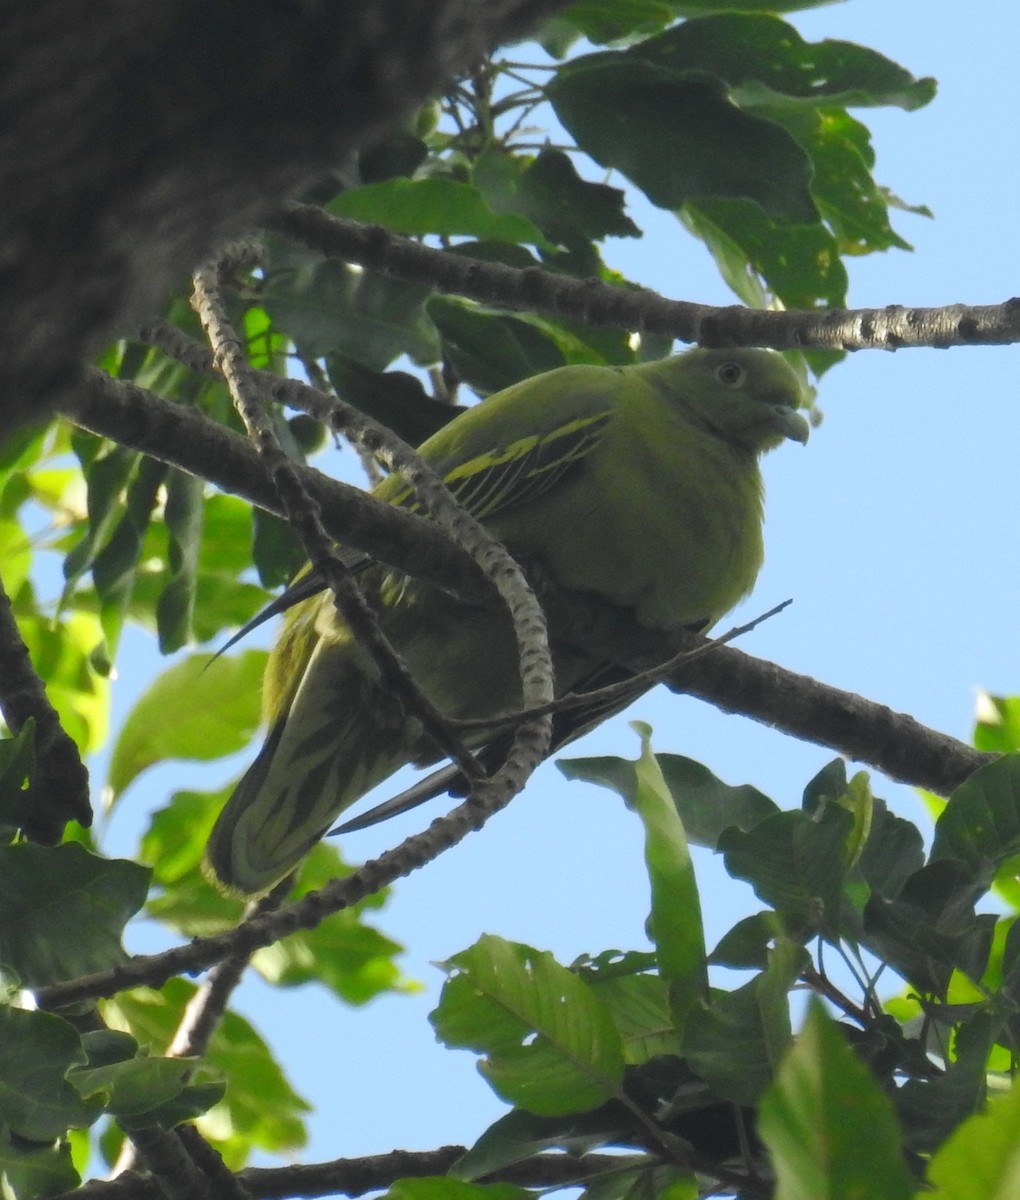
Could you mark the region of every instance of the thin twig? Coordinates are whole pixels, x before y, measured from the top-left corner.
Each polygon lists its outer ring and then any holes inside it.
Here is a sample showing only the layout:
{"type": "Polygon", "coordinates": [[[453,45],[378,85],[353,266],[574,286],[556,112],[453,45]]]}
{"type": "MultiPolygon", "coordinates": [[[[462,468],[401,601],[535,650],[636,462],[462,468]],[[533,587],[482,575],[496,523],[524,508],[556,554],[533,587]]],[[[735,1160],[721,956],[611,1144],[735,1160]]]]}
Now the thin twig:
{"type": "Polygon", "coordinates": [[[443,715],[417,683],[385,635],[378,618],[354,580],[351,571],[334,552],[333,545],[321,521],[318,505],[305,488],[292,460],[284,452],[263,406],[264,386],[243,356],[240,339],[229,320],[220,290],[218,265],[208,264],[195,272],[193,304],[213,347],[214,360],[228,386],[242,420],[272,476],[290,525],[295,529],[312,564],[330,586],[338,612],[373,659],[380,672],[384,689],[395,694],[407,711],[413,714],[444,754],[452,758],[469,779],[479,778],[484,773],[472,754],[450,729],[443,715]]]}
{"type": "Polygon", "coordinates": [[[192,974],[206,969],[230,954],[250,954],[302,929],[314,928],[329,916],[355,904],[432,861],[441,850],[449,848],[480,827],[519,792],[523,781],[512,771],[505,771],[477,785],[474,796],[418,833],[343,878],[335,880],[278,911],[250,918],[228,932],[194,939],[189,943],[155,955],[137,955],[111,970],[40,988],[34,993],[41,1008],[61,1008],[81,1000],[105,998],[133,986],[160,986],[176,974],[192,974]]]}
{"type": "Polygon", "coordinates": [[[568,692],[541,708],[511,712],[491,718],[451,719],[451,724],[456,728],[468,731],[479,729],[494,730],[540,715],[553,714],[591,706],[601,707],[615,701],[636,698],[640,692],[664,680],[680,667],[751,632],[761,624],[785,610],[793,601],[789,599],[742,625],[733,627],[724,634],[708,639],[700,645],[679,651],[660,664],[636,672],[620,682],[582,692],[568,692]]]}
{"type": "MultiPolygon", "coordinates": [[[[206,1053],[212,1036],[226,1010],[230,997],[240,981],[251,957],[251,951],[235,951],[225,957],[216,965],[193,995],[185,1009],[178,1027],[165,1052],[167,1057],[200,1057],[206,1053]]],[[[251,919],[277,910],[293,885],[293,875],[286,878],[264,897],[247,905],[244,919],[251,919]]]]}
{"type": "MultiPolygon", "coordinates": [[[[379,457],[391,471],[399,472],[423,507],[474,560],[502,598],[511,618],[518,649],[522,702],[525,708],[540,708],[554,699],[555,681],[544,612],[517,560],[451,494],[437,474],[410,447],[388,429],[337,398],[325,396],[299,381],[278,379],[273,384],[273,395],[280,403],[291,404],[325,420],[379,457]]],[[[546,754],[551,734],[551,719],[541,714],[524,721],[516,731],[504,768],[524,782],[546,754]]]]}

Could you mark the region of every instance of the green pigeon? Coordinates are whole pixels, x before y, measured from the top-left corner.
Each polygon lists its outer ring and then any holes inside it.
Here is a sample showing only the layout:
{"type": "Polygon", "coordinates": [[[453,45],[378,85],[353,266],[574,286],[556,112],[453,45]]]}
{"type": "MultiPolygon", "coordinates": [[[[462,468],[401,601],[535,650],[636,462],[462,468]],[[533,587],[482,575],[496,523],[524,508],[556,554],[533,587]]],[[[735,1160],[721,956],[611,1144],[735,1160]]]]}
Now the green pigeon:
{"type": "MultiPolygon", "coordinates": [[[[798,409],[805,397],[799,377],[779,354],[761,349],[692,350],[663,360],[624,367],[566,366],[513,385],[461,413],[421,445],[419,453],[459,501],[510,549],[535,562],[562,589],[592,594],[631,613],[650,630],[707,629],[751,591],[763,561],[763,487],[758,457],[787,438],[805,444],[810,426],[798,409]]],[[[349,806],[403,765],[435,762],[440,753],[413,716],[381,686],[377,667],[337,613],[331,593],[307,576],[269,660],[264,685],[265,745],[227,802],[212,831],[206,855],[211,872],[227,890],[263,894],[292,870],[349,806]]],[[[506,612],[472,605],[379,565],[366,564],[358,578],[391,643],[439,709],[453,718],[482,719],[512,712],[521,702],[515,638],[506,612]]],[[[557,694],[582,690],[604,673],[605,665],[571,644],[553,641],[557,694]]],[[[415,499],[398,473],[374,489],[379,500],[410,506],[415,499]]],[[[470,743],[477,747],[493,737],[481,732],[470,743]]]]}

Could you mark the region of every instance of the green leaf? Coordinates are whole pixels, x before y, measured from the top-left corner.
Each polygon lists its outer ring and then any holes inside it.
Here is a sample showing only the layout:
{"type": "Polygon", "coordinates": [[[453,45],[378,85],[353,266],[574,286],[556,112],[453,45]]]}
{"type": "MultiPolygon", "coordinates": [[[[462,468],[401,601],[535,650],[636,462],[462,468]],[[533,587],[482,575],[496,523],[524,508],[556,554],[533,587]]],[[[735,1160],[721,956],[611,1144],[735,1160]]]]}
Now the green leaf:
{"type": "Polygon", "coordinates": [[[52,847],[23,843],[0,848],[0,963],[31,988],[111,968],[127,959],[120,940],[125,923],[144,904],[149,878],[149,870],[126,860],[101,858],[75,842],[52,847]]]}
{"type": "Polygon", "coordinates": [[[358,172],[363,183],[370,184],[397,177],[410,176],[427,160],[429,151],[427,144],[418,137],[405,131],[398,130],[391,133],[384,141],[375,143],[361,150],[358,157],[358,172]]]}
{"type": "Polygon", "coordinates": [[[266,590],[252,583],[241,582],[215,573],[203,573],[197,580],[195,608],[193,618],[193,633],[197,641],[203,643],[208,642],[222,634],[226,630],[235,630],[246,623],[262,610],[271,599],[266,590]]]}
{"type": "Polygon", "coordinates": [[[909,250],[911,246],[894,232],[889,221],[890,202],[887,194],[875,181],[871,173],[874,156],[867,128],[844,112],[827,109],[820,113],[803,110],[783,115],[782,121],[809,154],[813,165],[812,191],[821,214],[832,230],[843,254],[861,254],[894,248],[909,250]]]}
{"type": "Polygon", "coordinates": [[[719,1095],[737,1103],[754,1105],[768,1085],[791,1036],[788,993],[808,960],[804,949],[783,938],[770,950],[767,969],[738,989],[727,993],[714,992],[709,1001],[691,1012],[685,1032],[684,1052],[690,1065],[719,1095]]]}
{"type": "Polygon", "coordinates": [[[845,849],[854,824],[851,815],[839,806],[829,804],[816,819],[797,811],[779,812],[760,822],[747,833],[731,826],[719,838],[719,849],[724,853],[727,871],[735,877],[747,880],[760,898],[788,917],[793,926],[804,931],[825,930],[831,935],[837,927],[841,909],[845,849]]]}
{"type": "Polygon", "coordinates": [[[252,555],[261,585],[268,590],[288,584],[295,576],[308,559],[303,546],[288,523],[276,515],[257,508],[252,511],[252,555]]]}
{"type": "Polygon", "coordinates": [[[834,801],[852,815],[853,825],[844,847],[843,863],[847,869],[856,866],[871,835],[873,816],[876,802],[870,787],[870,778],[866,772],[862,771],[856,773],[849,782],[845,792],[834,801]]]}
{"type": "Polygon", "coordinates": [[[640,32],[650,32],[669,24],[674,20],[676,13],[674,5],[663,0],[580,0],[547,22],[542,34],[543,46],[551,35],[558,36],[559,47],[545,45],[548,52],[558,57],[569,47],[570,41],[580,35],[594,44],[602,44],[617,41],[640,32]]]}
{"type": "MultiPolygon", "coordinates": [[[[269,983],[282,987],[291,987],[311,983],[323,984],[347,1004],[363,1004],[385,991],[409,990],[411,986],[402,977],[395,960],[404,948],[364,921],[366,909],[381,907],[389,893],[384,891],[346,909],[312,929],[298,931],[255,953],[252,964],[269,983]]],[[[297,899],[352,871],[332,846],[321,843],[303,860],[291,898],[297,899]]]]}
{"type": "MultiPolygon", "coordinates": [[[[910,1077],[893,1095],[908,1147],[917,1153],[932,1154],[962,1122],[984,1108],[988,1093],[988,1058],[995,1040],[990,1013],[981,1012],[952,1031],[954,1059],[946,1062],[944,1073],[930,1078],[910,1077]]],[[[940,1032],[950,1037],[950,1030],[944,1027],[940,1032]]]]}
{"type": "Polygon", "coordinates": [[[726,82],[737,105],[775,108],[785,105],[832,109],[866,106],[895,105],[911,111],[929,103],[935,93],[935,81],[929,78],[919,80],[877,52],[850,42],[829,39],[816,43],[805,42],[794,27],[772,15],[743,13],[689,20],[631,48],[627,54],[668,67],[673,72],[706,71],[726,82]]]}
{"type": "Polygon", "coordinates": [[[115,654],[128,605],[131,600],[143,550],[153,513],[158,503],[160,489],[170,469],[164,464],[149,458],[141,458],[135,474],[127,486],[122,515],[110,535],[109,539],[96,554],[92,566],[92,575],[100,605],[100,617],[111,656],[115,654]]]}
{"type": "Polygon", "coordinates": [[[274,252],[264,287],[264,305],[275,323],[292,337],[303,354],[314,359],[334,352],[348,355],[373,370],[382,370],[404,352],[420,364],[438,361],[439,349],[434,330],[424,314],[423,305],[432,289],[338,262],[324,261],[311,253],[290,246],[286,252],[274,252]]]}
{"type": "Polygon", "coordinates": [[[472,164],[472,177],[493,210],[499,212],[516,212],[527,217],[555,242],[567,247],[602,240],[608,236],[641,237],[641,230],[624,214],[625,193],[620,189],[582,179],[570,158],[562,151],[545,149],[531,160],[509,153],[506,148],[494,144],[484,150],[472,164]]]}
{"type": "MultiPolygon", "coordinates": [[[[720,834],[731,825],[748,831],[779,809],[773,802],[750,785],[730,786],[718,779],[706,766],[686,757],[665,753],[656,756],[665,782],[682,821],[685,834],[691,843],[717,850],[720,834]]],[[[610,788],[629,800],[634,788],[634,763],[614,757],[557,759],[557,766],[568,779],[580,779],[610,788]]]]}
{"type": "Polygon", "coordinates": [[[1008,1094],[990,1100],[986,1112],[970,1117],[950,1137],[929,1163],[927,1175],[929,1187],[922,1195],[933,1200],[1013,1200],[1020,1192],[1020,1088],[1014,1083],[1008,1094]]]}
{"type": "Polygon", "coordinates": [[[426,308],[442,338],[443,355],[454,367],[461,378],[483,395],[495,392],[531,376],[567,364],[567,357],[549,328],[540,321],[528,318],[488,312],[469,302],[447,297],[432,297],[426,308]]]}
{"type": "Polygon", "coordinates": [[[976,722],[974,734],[974,744],[980,751],[1006,753],[1020,748],[1020,697],[1001,697],[979,690],[976,701],[976,722]]]}
{"type": "Polygon", "coordinates": [[[593,992],[609,1012],[619,1033],[627,1065],[642,1064],[659,1055],[680,1055],[681,1044],[670,1005],[670,993],[663,979],[656,975],[642,974],[623,977],[595,978],[591,983],[593,992]]]}
{"type": "Polygon", "coordinates": [[[441,1040],[451,1046],[472,1048],[487,1055],[479,1067],[493,1088],[505,1099],[542,1116],[589,1110],[618,1094],[625,1066],[622,1045],[609,1013],[584,983],[546,954],[486,934],[473,946],[442,965],[450,974],[439,1005],[430,1018],[441,1040]]]}
{"type": "Polygon", "coordinates": [[[748,832],[763,820],[779,811],[774,802],[750,784],[731,786],[720,780],[704,765],[686,757],[672,754],[659,754],[658,761],[690,842],[716,851],[722,831],[732,826],[748,832]]]}
{"type": "Polygon", "coordinates": [[[0,827],[6,826],[12,829],[24,828],[30,823],[33,800],[26,786],[35,768],[35,719],[29,717],[17,735],[0,739],[0,827]]]}
{"type": "Polygon", "coordinates": [[[817,1001],[813,1002],[800,1035],[781,1063],[773,1086],[761,1099],[758,1130],[769,1149],[777,1176],[777,1196],[785,1200],[858,1200],[862,1197],[903,1200],[915,1193],[902,1151],[901,1136],[890,1101],[863,1064],[850,1050],[839,1031],[817,1001]]]}
{"type": "Polygon", "coordinates": [[[80,434],[73,439],[74,448],[79,456],[87,486],[88,525],[81,540],[65,558],[64,575],[69,588],[91,566],[96,554],[106,544],[122,517],[122,495],[143,457],[138,451],[109,444],[91,434],[80,434]]]}
{"type": "MultiPolygon", "coordinates": [[[[226,1076],[230,1083],[223,1100],[196,1122],[203,1135],[211,1138],[234,1166],[240,1166],[253,1148],[278,1153],[293,1152],[306,1143],[303,1114],[310,1111],[308,1103],[293,1090],[266,1043],[246,1019],[228,1010],[212,1037],[204,1062],[226,1076]]],[[[127,1028],[137,1040],[163,1051],[168,1046],[197,987],[182,979],[172,979],[158,991],[145,988],[131,989],[102,1004],[105,1017],[112,1024],[127,1028]]]]}
{"type": "Polygon", "coordinates": [[[684,828],[650,744],[651,729],[636,722],[634,726],[642,741],[641,757],[633,764],[634,786],[627,803],[639,814],[645,830],[645,858],[651,889],[651,909],[648,925],[649,935],[656,947],[660,975],[667,985],[674,1025],[681,1030],[687,1014],[695,1003],[705,997],[707,989],[706,955],[698,889],[684,828]]]}
{"type": "Polygon", "coordinates": [[[239,750],[249,743],[260,723],[260,683],[267,656],[265,652],[252,650],[236,656],[224,656],[214,659],[207,655],[195,655],[184,659],[161,674],[146,691],[126,719],[111,758],[107,786],[111,805],[144,769],[156,763],[175,758],[208,761],[239,750]]]}
{"type": "Polygon", "coordinates": [[[686,227],[705,241],[728,285],[753,307],[756,295],[767,297],[761,283],[788,307],[842,306],[849,281],[835,236],[819,222],[807,225],[775,220],[750,200],[738,198],[705,198],[686,203],[678,215],[686,227]]]}
{"type": "Polygon", "coordinates": [[[767,966],[769,946],[778,938],[787,935],[782,916],[771,910],[766,910],[741,920],[726,933],[709,956],[709,963],[737,968],[763,969],[767,966]]]}
{"type": "Polygon", "coordinates": [[[104,1065],[71,1068],[67,1078],[84,1100],[99,1099],[125,1131],[153,1127],[169,1129],[206,1111],[223,1097],[225,1086],[224,1077],[192,1058],[135,1057],[104,1065]]]}
{"type": "Polygon", "coordinates": [[[390,428],[411,445],[417,446],[466,409],[461,406],[435,399],[426,392],[421,380],[407,373],[395,371],[373,372],[351,359],[340,356],[329,356],[326,366],[330,382],[340,397],[390,428]]]}
{"type": "Polygon", "coordinates": [[[409,179],[397,178],[344,191],[326,207],[334,215],[383,226],[409,236],[469,237],[516,243],[524,242],[552,248],[532,221],[518,214],[492,212],[478,188],[446,178],[409,179]]]}
{"type": "MultiPolygon", "coordinates": [[[[559,1149],[579,1156],[594,1148],[625,1141],[628,1129],[628,1118],[621,1108],[611,1103],[589,1113],[566,1114],[561,1117],[540,1117],[521,1109],[513,1109],[488,1127],[464,1156],[452,1165],[449,1172],[455,1178],[472,1180],[494,1172],[544,1150],[559,1149]]],[[[655,1161],[640,1155],[620,1160],[621,1164],[636,1157],[639,1162],[655,1161]]]]}
{"type": "Polygon", "coordinates": [[[109,681],[94,668],[93,655],[103,636],[97,620],[91,613],[78,611],[58,620],[35,611],[25,611],[19,605],[18,618],[19,631],[28,649],[36,672],[45,681],[48,698],[57,710],[63,727],[84,754],[97,750],[105,740],[109,713],[109,681]]]}
{"type": "Polygon", "coordinates": [[[937,822],[931,856],[931,862],[954,857],[966,864],[976,880],[990,881],[998,868],[1020,852],[1020,753],[1011,753],[980,768],[955,790],[937,822]]]}
{"type": "Polygon", "coordinates": [[[872,812],[870,834],[857,863],[857,869],[871,890],[888,899],[893,899],[899,894],[907,879],[922,867],[924,862],[923,838],[914,824],[889,812],[884,802],[876,798],[872,812]]]}
{"type": "Polygon", "coordinates": [[[695,17],[727,11],[749,12],[764,11],[775,13],[806,10],[842,2],[842,0],[680,0],[672,6],[676,15],[684,17],[695,17]]]}
{"type": "Polygon", "coordinates": [[[202,869],[204,853],[215,819],[233,788],[232,784],[217,793],[176,792],[166,807],[156,812],[142,838],[140,857],[153,866],[153,885],[158,894],[150,895],[146,908],[149,915],[186,936],[203,936],[215,934],[236,925],[243,915],[243,903],[239,898],[225,895],[210,883],[202,869]]]}
{"type": "Polygon", "coordinates": [[[157,606],[157,624],[161,654],[169,654],[179,649],[191,639],[203,522],[204,481],[182,471],[172,471],[168,474],[165,519],[170,537],[168,549],[169,577],[157,606]]]}
{"type": "Polygon", "coordinates": [[[83,1127],[92,1124],[102,1112],[102,1103],[84,1101],[64,1077],[70,1068],[85,1063],[86,1057],[78,1033],[65,1020],[44,1012],[22,1010],[0,1005],[0,1119],[9,1130],[19,1137],[38,1142],[52,1141],[72,1126],[83,1127]]]}
{"type": "Polygon", "coordinates": [[[864,909],[865,942],[867,946],[920,990],[943,996],[954,970],[961,969],[972,979],[980,979],[986,968],[996,922],[994,914],[975,914],[974,903],[986,891],[986,883],[975,879],[963,863],[953,858],[927,864],[910,876],[892,902],[873,895],[864,909]]]}
{"type": "Polygon", "coordinates": [[[40,1143],[15,1140],[4,1132],[0,1137],[0,1191],[7,1200],[38,1200],[73,1190],[80,1182],[80,1176],[72,1161],[70,1146],[66,1141],[40,1143]]]}
{"type": "Polygon", "coordinates": [[[217,493],[207,497],[205,501],[199,564],[199,570],[204,575],[216,574],[235,577],[251,567],[250,546],[253,510],[252,506],[234,496],[217,493]]]}
{"type": "Polygon", "coordinates": [[[585,152],[604,166],[619,169],[659,207],[675,211],[691,200],[722,197],[751,199],[774,218],[812,224],[819,217],[810,192],[811,167],[807,156],[792,136],[776,122],[745,113],[731,103],[723,80],[700,70],[679,72],[629,55],[604,53],[577,59],[559,71],[546,90],[559,118],[585,152]]]}

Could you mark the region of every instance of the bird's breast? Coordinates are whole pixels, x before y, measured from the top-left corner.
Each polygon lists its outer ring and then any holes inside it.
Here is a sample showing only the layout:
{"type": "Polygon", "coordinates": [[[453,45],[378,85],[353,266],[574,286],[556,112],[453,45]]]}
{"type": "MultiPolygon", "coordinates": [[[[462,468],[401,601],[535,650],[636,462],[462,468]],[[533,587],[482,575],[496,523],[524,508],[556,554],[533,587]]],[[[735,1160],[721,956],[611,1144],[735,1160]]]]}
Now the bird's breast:
{"type": "Polygon", "coordinates": [[[497,534],[537,558],[562,587],[592,592],[617,605],[635,609],[638,621],[651,628],[675,628],[720,618],[752,588],[762,561],[762,488],[756,460],[710,435],[660,424],[646,430],[622,429],[578,466],[577,473],[539,503],[516,510],[494,523],[497,534]]]}

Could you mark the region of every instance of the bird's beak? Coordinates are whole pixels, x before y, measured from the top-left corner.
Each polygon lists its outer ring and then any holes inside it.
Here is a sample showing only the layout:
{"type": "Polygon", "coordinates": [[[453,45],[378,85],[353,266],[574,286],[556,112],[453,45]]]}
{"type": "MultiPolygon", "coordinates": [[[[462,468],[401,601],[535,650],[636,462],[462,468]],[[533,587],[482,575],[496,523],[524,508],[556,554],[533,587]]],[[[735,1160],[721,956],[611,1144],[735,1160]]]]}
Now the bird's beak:
{"type": "Polygon", "coordinates": [[[810,426],[808,420],[797,410],[787,405],[778,404],[772,406],[777,430],[785,437],[803,444],[807,444],[810,434],[810,426]]]}

